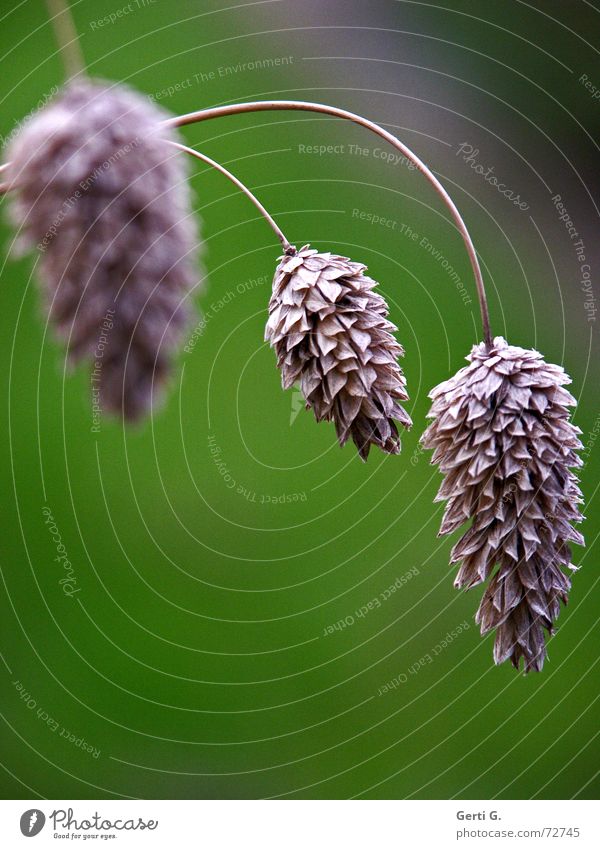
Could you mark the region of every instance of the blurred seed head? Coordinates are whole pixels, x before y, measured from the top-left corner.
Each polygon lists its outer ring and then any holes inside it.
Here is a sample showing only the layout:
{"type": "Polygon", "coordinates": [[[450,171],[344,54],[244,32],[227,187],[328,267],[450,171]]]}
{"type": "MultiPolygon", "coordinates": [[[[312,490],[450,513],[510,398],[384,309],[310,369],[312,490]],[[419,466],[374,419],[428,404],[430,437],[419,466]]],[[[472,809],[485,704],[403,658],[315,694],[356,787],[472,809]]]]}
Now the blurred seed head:
{"type": "Polygon", "coordinates": [[[397,359],[404,352],[392,334],[397,328],[387,319],[388,309],[384,299],[373,290],[377,284],[364,274],[366,266],[334,254],[318,252],[307,246],[282,256],[275,273],[265,338],[275,350],[284,390],[298,382],[308,409],[312,409],[317,421],[333,421],[341,446],[351,437],[362,459],[366,460],[372,444],[387,453],[396,454],[400,452],[400,439],[394,419],[407,428],[412,424],[409,416],[398,402],[408,398],[405,379],[397,359]]]}
{"type": "Polygon", "coordinates": [[[569,541],[584,545],[583,537],[572,525],[583,520],[578,505],[583,501],[577,479],[570,469],[581,465],[579,431],[569,420],[569,408],[577,403],[563,385],[572,382],[561,367],[545,363],[540,353],[509,345],[499,336],[490,347],[483,343],[472,348],[468,366],[430,392],[432,423],[422,437],[423,446],[434,450],[432,462],[438,464],[445,478],[435,500],[448,500],[439,534],[450,534],[471,518],[471,527],[452,549],[452,562],[461,564],[454,586],[470,588],[491,577],[476,616],[483,635],[496,628],[494,659],[497,664],[509,659],[518,670],[521,657],[526,671],[542,669],[546,653],[544,630],[551,634],[560,610],[560,601],[566,604],[571,582],[561,567],[573,570],[569,541]]]}
{"type": "Polygon", "coordinates": [[[26,123],[7,151],[12,217],[19,229],[19,249],[41,251],[37,268],[52,326],[66,343],[72,361],[88,358],[99,372],[99,398],[102,409],[121,413],[131,420],[146,412],[169,371],[170,361],[190,316],[188,294],[196,281],[197,225],[192,214],[185,158],[166,143],[174,134],[159,126],[166,114],[144,97],[122,85],[83,81],[69,84],[58,97],[26,123]]]}

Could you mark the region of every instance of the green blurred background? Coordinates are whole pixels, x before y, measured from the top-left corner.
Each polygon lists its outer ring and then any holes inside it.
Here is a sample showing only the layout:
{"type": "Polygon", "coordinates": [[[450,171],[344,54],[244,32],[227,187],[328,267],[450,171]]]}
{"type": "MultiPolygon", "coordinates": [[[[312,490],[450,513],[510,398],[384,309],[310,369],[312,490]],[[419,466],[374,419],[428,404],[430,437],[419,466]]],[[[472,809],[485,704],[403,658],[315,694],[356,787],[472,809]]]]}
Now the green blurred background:
{"type": "MultiPolygon", "coordinates": [[[[387,298],[403,344],[414,429],[404,437],[400,458],[373,453],[364,466],[350,446],[338,449],[332,425],[316,425],[295,392],[282,392],[273,353],[261,340],[278,244],[253,207],[218,174],[193,165],[196,208],[204,223],[206,276],[200,275],[195,300],[208,319],[191,352],[182,352],[166,403],[144,425],[128,429],[107,418],[93,434],[87,370],[68,374],[63,351],[45,328],[31,258],[2,261],[1,481],[2,649],[2,790],[5,797],[92,798],[349,798],[595,798],[599,789],[598,493],[600,401],[597,326],[581,286],[580,263],[551,198],[560,194],[583,240],[597,297],[599,104],[587,82],[600,88],[600,12],[588,1],[386,2],[267,0],[252,3],[78,0],[72,10],[91,74],[132,84],[175,113],[245,99],[292,98],[330,102],[369,116],[403,138],[440,176],[467,220],[485,268],[495,332],[566,367],[580,404],[574,415],[589,448],[581,475],[587,518],[569,607],[562,611],[544,672],[527,676],[492,664],[492,637],[481,639],[473,619],[482,589],[457,593],[448,561],[453,539],[437,539],[441,506],[432,503],[441,479],[417,445],[426,423],[429,389],[455,372],[481,334],[473,283],[462,242],[428,183],[404,164],[384,161],[379,140],[347,122],[296,113],[246,115],[185,128],[187,141],[231,168],[258,194],[294,243],[332,249],[366,263],[387,298]],[[67,598],[42,510],[50,509],[73,567],[79,592],[67,598]],[[466,144],[527,206],[524,210],[492,188],[458,152],[466,144]],[[398,579],[410,574],[397,593],[362,617],[356,613],[398,579]],[[389,227],[360,220],[360,211],[382,216],[389,227]],[[339,146],[331,154],[306,153],[309,145],[339,146]],[[379,694],[392,678],[399,686],[379,694]]],[[[14,6],[2,0],[0,132],[4,140],[63,76],[43,2],[32,0],[14,6]]],[[[3,213],[0,233],[6,258],[14,236],[3,213]]]]}

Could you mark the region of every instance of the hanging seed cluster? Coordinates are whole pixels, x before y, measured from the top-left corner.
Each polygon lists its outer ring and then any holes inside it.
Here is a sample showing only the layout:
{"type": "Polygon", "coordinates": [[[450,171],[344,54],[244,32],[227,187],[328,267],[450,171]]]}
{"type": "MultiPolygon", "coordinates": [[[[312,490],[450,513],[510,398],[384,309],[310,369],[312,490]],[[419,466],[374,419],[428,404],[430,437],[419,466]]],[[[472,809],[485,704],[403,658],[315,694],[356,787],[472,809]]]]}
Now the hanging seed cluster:
{"type": "Polygon", "coordinates": [[[582,535],[572,527],[583,519],[578,507],[582,499],[577,479],[571,469],[581,465],[579,430],[569,422],[569,408],[577,402],[563,386],[571,381],[562,368],[546,363],[538,352],[509,345],[499,336],[490,347],[483,343],[472,348],[468,366],[431,392],[433,421],[422,437],[423,446],[434,450],[433,459],[445,476],[436,500],[448,500],[439,534],[450,534],[470,519],[472,524],[452,550],[451,561],[461,565],[454,585],[469,588],[491,578],[483,596],[476,618],[483,634],[495,629],[494,659],[498,664],[508,659],[518,668],[522,657],[525,671],[542,669],[546,653],[544,631],[551,633],[562,602],[566,603],[571,581],[564,569],[573,570],[569,542],[584,543],[582,535]]]}
{"type": "Polygon", "coordinates": [[[159,126],[165,114],[148,100],[130,89],[85,81],[70,85],[59,98],[30,120],[10,147],[8,179],[15,190],[11,193],[13,218],[19,229],[22,249],[40,249],[38,268],[51,323],[66,343],[71,360],[100,361],[99,382],[100,407],[132,419],[145,412],[169,372],[170,359],[188,322],[190,309],[186,297],[197,279],[196,260],[198,237],[183,158],[164,142],[171,135],[159,126]],[[101,360],[95,355],[106,325],[113,324],[103,345],[101,360]]]}
{"type": "Polygon", "coordinates": [[[265,337],[275,350],[284,390],[298,382],[308,409],[312,409],[317,421],[333,421],[340,445],[352,439],[362,459],[366,460],[372,444],[391,455],[400,452],[400,438],[394,419],[407,429],[412,425],[411,419],[399,402],[408,398],[405,379],[397,360],[405,352],[392,334],[398,329],[387,319],[388,309],[384,300],[374,289],[377,283],[365,275],[366,266],[335,254],[318,252],[306,245],[299,252],[281,257],[275,274],[265,337]]]}

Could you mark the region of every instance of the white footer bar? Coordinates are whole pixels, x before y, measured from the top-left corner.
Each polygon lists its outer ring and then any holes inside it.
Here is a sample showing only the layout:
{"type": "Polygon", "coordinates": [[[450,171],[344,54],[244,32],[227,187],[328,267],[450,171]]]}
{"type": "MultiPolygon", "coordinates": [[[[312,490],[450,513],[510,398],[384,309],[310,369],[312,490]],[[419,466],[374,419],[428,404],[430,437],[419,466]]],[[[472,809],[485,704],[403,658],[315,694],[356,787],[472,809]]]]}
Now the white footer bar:
{"type": "Polygon", "coordinates": [[[374,847],[408,849],[459,847],[466,849],[509,847],[554,847],[558,849],[600,849],[600,804],[594,801],[388,801],[164,801],[116,801],[108,800],[56,801],[0,801],[0,846],[5,847],[87,845],[141,846],[180,849],[184,847],[209,847],[213,849],[368,849],[374,847]]]}

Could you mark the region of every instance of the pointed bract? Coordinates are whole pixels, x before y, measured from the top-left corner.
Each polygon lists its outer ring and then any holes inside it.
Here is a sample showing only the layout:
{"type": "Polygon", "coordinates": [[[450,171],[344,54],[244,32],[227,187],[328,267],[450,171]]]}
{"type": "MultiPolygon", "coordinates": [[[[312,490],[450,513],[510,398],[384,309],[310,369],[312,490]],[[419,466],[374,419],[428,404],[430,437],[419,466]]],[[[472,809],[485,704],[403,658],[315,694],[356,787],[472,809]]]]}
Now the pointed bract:
{"type": "Polygon", "coordinates": [[[375,445],[385,452],[395,454],[400,452],[400,439],[394,419],[408,429],[413,422],[398,401],[407,400],[406,381],[397,360],[404,351],[392,334],[397,328],[387,319],[388,309],[385,300],[373,290],[377,284],[364,274],[366,267],[341,256],[319,252],[306,246],[281,257],[275,274],[265,338],[275,350],[284,388],[299,384],[308,409],[312,409],[317,421],[334,421],[340,445],[352,438],[362,459],[366,460],[371,445],[375,445]]]}
{"type": "Polygon", "coordinates": [[[545,363],[540,353],[509,345],[499,336],[490,347],[483,343],[474,347],[468,359],[471,363],[430,393],[433,403],[429,417],[434,419],[420,441],[434,452],[432,460],[445,476],[436,500],[448,500],[439,534],[449,534],[472,518],[470,528],[452,549],[452,562],[461,565],[454,585],[469,588],[491,577],[476,616],[483,635],[496,628],[494,655],[496,664],[509,658],[517,669],[522,656],[525,670],[541,670],[546,654],[544,629],[551,634],[562,602],[566,604],[571,582],[562,568],[573,569],[568,542],[584,543],[582,535],[572,527],[583,518],[577,506],[583,501],[577,479],[570,468],[581,466],[579,430],[569,422],[569,408],[577,402],[563,386],[571,381],[562,368],[545,363]]]}

